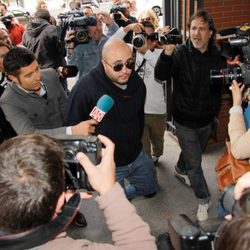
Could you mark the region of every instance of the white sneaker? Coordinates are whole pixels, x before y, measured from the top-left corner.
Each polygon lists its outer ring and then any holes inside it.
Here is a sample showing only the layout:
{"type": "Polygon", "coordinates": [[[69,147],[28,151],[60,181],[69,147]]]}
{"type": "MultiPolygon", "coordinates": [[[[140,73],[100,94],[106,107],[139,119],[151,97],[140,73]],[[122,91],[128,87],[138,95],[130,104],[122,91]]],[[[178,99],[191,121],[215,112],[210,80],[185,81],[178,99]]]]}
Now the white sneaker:
{"type": "Polygon", "coordinates": [[[199,204],[197,212],[197,217],[198,221],[205,221],[208,217],[208,212],[209,208],[211,205],[211,201],[207,202],[209,203],[201,204],[199,204]]]}
{"type": "Polygon", "coordinates": [[[190,181],[188,177],[189,176],[185,174],[181,174],[180,171],[179,173],[177,167],[175,167],[174,173],[175,177],[176,177],[180,180],[186,185],[190,187],[191,187],[191,185],[190,181]]]}

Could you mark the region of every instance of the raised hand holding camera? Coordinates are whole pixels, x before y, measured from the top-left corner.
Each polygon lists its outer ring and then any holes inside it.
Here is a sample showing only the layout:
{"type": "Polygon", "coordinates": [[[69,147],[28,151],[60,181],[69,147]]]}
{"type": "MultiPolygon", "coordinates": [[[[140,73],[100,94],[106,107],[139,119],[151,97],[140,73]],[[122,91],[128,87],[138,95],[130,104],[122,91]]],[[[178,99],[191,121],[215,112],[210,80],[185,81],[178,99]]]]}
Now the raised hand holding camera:
{"type": "Polygon", "coordinates": [[[242,94],[245,87],[245,85],[241,83],[237,83],[236,79],[235,81],[234,79],[231,86],[231,89],[233,97],[233,106],[241,106],[242,104],[242,94]]]}
{"type": "Polygon", "coordinates": [[[89,182],[93,188],[95,190],[101,195],[105,194],[108,191],[114,186],[116,182],[115,177],[115,170],[114,153],[114,149],[115,147],[111,140],[110,140],[106,137],[98,134],[98,138],[105,148],[103,148],[101,162],[97,165],[96,166],[92,163],[87,155],[81,152],[77,153],[77,159],[86,172],[87,173],[89,182]]]}

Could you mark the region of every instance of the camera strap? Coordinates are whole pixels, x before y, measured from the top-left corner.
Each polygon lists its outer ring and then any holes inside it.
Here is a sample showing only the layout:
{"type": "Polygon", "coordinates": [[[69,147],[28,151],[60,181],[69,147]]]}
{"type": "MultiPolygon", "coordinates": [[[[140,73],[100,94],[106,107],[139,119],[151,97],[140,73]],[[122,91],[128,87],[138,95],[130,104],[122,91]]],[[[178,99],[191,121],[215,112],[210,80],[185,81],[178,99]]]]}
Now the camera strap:
{"type": "Polygon", "coordinates": [[[80,201],[80,194],[76,192],[64,206],[61,213],[57,217],[57,218],[44,225],[39,226],[34,229],[19,233],[11,234],[0,236],[0,249],[16,250],[23,249],[28,249],[40,246],[55,238],[67,228],[73,220],[77,213],[79,209],[80,201]]]}
{"type": "MultiPolygon", "coordinates": [[[[144,58],[140,65],[135,72],[138,73],[142,67],[143,67],[146,62],[146,59],[144,58]]],[[[133,58],[136,63],[136,50],[137,49],[133,48],[133,53],[135,49],[135,56],[134,54],[133,58]]],[[[154,50],[155,49],[151,49],[152,53],[154,50]]]]}
{"type": "Polygon", "coordinates": [[[145,57],[138,68],[137,68],[136,72],[137,74],[144,65],[146,61],[145,57]]]}

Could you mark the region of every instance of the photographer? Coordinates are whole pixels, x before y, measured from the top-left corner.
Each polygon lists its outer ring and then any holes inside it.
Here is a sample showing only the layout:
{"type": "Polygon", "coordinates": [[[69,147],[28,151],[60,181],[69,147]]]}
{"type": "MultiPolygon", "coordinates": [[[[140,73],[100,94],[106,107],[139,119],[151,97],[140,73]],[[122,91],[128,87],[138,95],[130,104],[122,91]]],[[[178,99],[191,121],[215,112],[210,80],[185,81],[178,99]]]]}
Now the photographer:
{"type": "Polygon", "coordinates": [[[236,159],[243,159],[250,158],[250,152],[249,148],[250,134],[246,127],[243,115],[242,104],[243,100],[248,102],[249,100],[249,96],[245,96],[243,92],[245,88],[245,85],[237,82],[236,80],[233,80],[231,87],[232,94],[233,100],[233,106],[230,110],[229,112],[230,114],[228,128],[228,133],[230,138],[231,148],[232,153],[236,159]]]}
{"type": "Polygon", "coordinates": [[[25,31],[25,27],[21,24],[18,21],[14,16],[13,14],[8,12],[7,7],[5,4],[1,3],[0,4],[1,20],[9,31],[10,38],[12,42],[14,45],[18,45],[22,43],[22,38],[23,34],[25,31]]]}
{"type": "MultiPolygon", "coordinates": [[[[130,1],[125,0],[119,5],[115,5],[110,11],[112,17],[119,27],[125,27],[133,23],[138,23],[138,20],[134,17],[130,15],[130,9],[131,5],[130,1]]],[[[133,38],[133,32],[132,30],[128,32],[127,33],[123,39],[126,43],[131,43],[133,38]]]]}
{"type": "Polygon", "coordinates": [[[115,22],[111,18],[107,13],[103,12],[99,12],[96,15],[91,17],[92,19],[94,18],[97,20],[94,22],[88,22],[87,18],[87,29],[89,40],[87,43],[75,44],[74,40],[75,34],[75,30],[69,30],[66,34],[65,38],[67,45],[66,47],[67,51],[67,60],[68,64],[75,65],[77,66],[79,71],[78,78],[80,78],[85,75],[100,62],[102,49],[104,45],[110,36],[114,34],[119,28],[115,22]],[[103,35],[103,22],[108,26],[108,30],[107,35],[103,35]]]}
{"type": "Polygon", "coordinates": [[[155,77],[161,80],[166,80],[173,76],[173,97],[172,110],[178,139],[181,149],[178,161],[175,167],[175,175],[187,185],[192,187],[199,202],[197,213],[197,217],[199,221],[205,221],[208,217],[208,211],[211,204],[211,196],[202,169],[202,154],[205,149],[215,123],[215,118],[218,113],[221,102],[221,85],[217,84],[211,85],[210,76],[210,70],[226,67],[226,59],[221,56],[215,44],[216,31],[213,20],[206,11],[199,11],[191,17],[188,25],[190,37],[184,44],[177,47],[172,44],[164,45],[164,50],[159,58],[155,68],[155,77]]]}
{"type": "Polygon", "coordinates": [[[96,200],[104,214],[109,228],[112,232],[112,237],[115,244],[104,244],[92,242],[84,239],[75,240],[62,233],[73,218],[79,206],[78,202],[74,203],[64,191],[64,161],[62,148],[53,140],[43,135],[25,135],[9,139],[0,146],[0,164],[1,168],[0,177],[0,209],[1,213],[0,220],[1,230],[0,247],[6,249],[30,249],[35,247],[37,249],[104,249],[134,249],[155,250],[156,246],[148,225],[136,214],[136,210],[126,198],[122,188],[115,181],[115,166],[113,157],[114,151],[114,144],[107,138],[100,135],[98,137],[105,147],[101,162],[95,167],[84,153],[78,153],[76,157],[87,173],[92,186],[98,193],[96,200]],[[65,205],[65,199],[68,201],[65,205]]]}

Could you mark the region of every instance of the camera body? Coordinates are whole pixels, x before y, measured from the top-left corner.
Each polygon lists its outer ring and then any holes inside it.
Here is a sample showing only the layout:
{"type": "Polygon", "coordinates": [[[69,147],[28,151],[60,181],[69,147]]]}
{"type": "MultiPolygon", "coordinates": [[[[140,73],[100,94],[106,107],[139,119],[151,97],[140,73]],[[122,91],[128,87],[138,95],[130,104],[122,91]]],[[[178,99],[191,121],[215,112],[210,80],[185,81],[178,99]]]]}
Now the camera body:
{"type": "MultiPolygon", "coordinates": [[[[168,221],[168,231],[170,239],[170,245],[173,249],[178,250],[211,250],[215,249],[216,241],[219,236],[220,227],[224,225],[225,221],[223,217],[210,218],[203,222],[194,222],[186,215],[181,214],[173,217],[168,221]]],[[[231,214],[236,218],[241,215],[250,213],[250,189],[245,189],[239,201],[235,201],[234,196],[234,185],[230,185],[223,190],[220,195],[219,199],[219,203],[222,208],[226,211],[231,214]]]]}
{"type": "Polygon", "coordinates": [[[160,43],[163,44],[167,45],[168,44],[181,44],[182,42],[182,36],[180,35],[175,34],[171,34],[167,33],[168,34],[164,34],[160,36],[160,43]]]}
{"type": "Polygon", "coordinates": [[[87,43],[89,42],[89,36],[87,28],[86,19],[86,17],[82,16],[81,17],[77,17],[71,16],[68,21],[68,24],[70,29],[75,31],[75,37],[70,41],[67,42],[74,42],[75,44],[75,45],[87,43]]]}
{"type": "Polygon", "coordinates": [[[182,44],[182,36],[178,30],[178,29],[174,27],[175,28],[171,28],[169,32],[165,33],[160,35],[159,38],[160,43],[165,45],[169,44],[173,44],[177,45],[178,44],[182,44]]]}
{"type": "Polygon", "coordinates": [[[100,162],[101,158],[101,152],[102,146],[100,142],[96,136],[75,136],[64,135],[62,136],[57,136],[56,138],[62,146],[64,152],[65,166],[65,189],[86,189],[91,191],[93,190],[91,186],[88,181],[88,177],[83,168],[76,159],[76,155],[78,152],[82,152],[86,154],[94,165],[96,165],[100,162]]]}
{"type": "Polygon", "coordinates": [[[121,12],[126,18],[127,16],[127,7],[120,5],[117,5],[113,6],[110,10],[110,14],[113,14],[114,21],[116,21],[120,20],[121,16],[122,15],[118,12],[121,12]]]}
{"type": "Polygon", "coordinates": [[[176,250],[213,250],[213,247],[216,234],[218,228],[224,220],[222,217],[214,218],[209,219],[204,222],[199,222],[199,223],[192,221],[187,215],[181,214],[171,218],[168,222],[168,232],[170,237],[171,247],[176,250]]]}
{"type": "Polygon", "coordinates": [[[70,11],[72,12],[67,12],[59,14],[58,17],[61,21],[62,34],[61,35],[61,40],[64,40],[67,31],[70,30],[74,30],[75,32],[75,37],[70,40],[65,41],[68,43],[73,42],[76,44],[75,45],[88,43],[90,39],[88,31],[88,26],[94,26],[98,23],[97,22],[96,18],[92,16],[84,16],[83,12],[77,11],[70,11]]]}
{"type": "Polygon", "coordinates": [[[247,85],[250,85],[250,25],[243,26],[225,29],[220,31],[219,33],[222,37],[226,35],[230,35],[234,36],[223,42],[222,41],[221,50],[222,55],[226,57],[230,60],[234,59],[238,55],[240,59],[240,65],[219,70],[211,70],[210,79],[216,83],[216,79],[222,79],[224,84],[231,84],[232,80],[234,79],[247,85]]]}
{"type": "Polygon", "coordinates": [[[13,15],[12,14],[8,14],[10,15],[2,16],[1,19],[2,23],[6,26],[7,29],[10,29],[12,27],[12,23],[13,15]]]}
{"type": "Polygon", "coordinates": [[[140,33],[137,33],[133,38],[132,42],[133,46],[137,49],[145,45],[148,39],[152,41],[157,41],[161,44],[181,44],[182,42],[182,36],[181,36],[176,28],[172,28],[168,33],[162,34],[157,32],[153,32],[149,34],[145,34],[147,33],[144,31],[140,33]]]}

